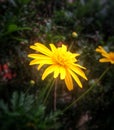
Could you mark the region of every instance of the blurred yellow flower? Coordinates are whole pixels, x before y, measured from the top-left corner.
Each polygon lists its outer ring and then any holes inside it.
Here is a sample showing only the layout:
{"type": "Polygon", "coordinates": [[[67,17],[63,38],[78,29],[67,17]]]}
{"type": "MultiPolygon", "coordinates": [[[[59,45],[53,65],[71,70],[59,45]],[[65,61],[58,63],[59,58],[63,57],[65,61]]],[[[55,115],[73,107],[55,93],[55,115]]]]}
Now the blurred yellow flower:
{"type": "Polygon", "coordinates": [[[67,85],[68,90],[72,90],[73,88],[73,82],[72,78],[74,79],[79,86],[80,87],[82,88],[82,84],[80,80],[77,75],[78,75],[87,80],[87,79],[82,69],[86,69],[86,68],[81,66],[78,64],[76,64],[77,60],[78,59],[74,58],[80,55],[76,53],[70,53],[72,52],[68,51],[66,45],[61,44],[63,45],[60,47],[56,48],[54,44],[49,44],[51,49],[51,50],[49,49],[44,45],[40,43],[35,43],[35,44],[30,46],[31,49],[38,51],[38,54],[30,54],[27,56],[34,59],[30,62],[30,65],[33,65],[38,64],[38,70],[44,65],[49,65],[46,69],[42,75],[42,80],[44,80],[49,74],[53,72],[54,74],[54,78],[57,78],[59,75],[60,73],[60,79],[65,81],[66,87],[67,85]]]}
{"type": "Polygon", "coordinates": [[[78,34],[76,32],[72,32],[72,37],[76,38],[77,36],[78,38],[78,34]]]}
{"type": "Polygon", "coordinates": [[[102,46],[98,46],[98,48],[96,48],[96,52],[102,53],[100,54],[105,58],[102,58],[98,61],[101,62],[111,62],[109,63],[114,64],[114,52],[109,52],[109,53],[104,50],[102,46]]]}

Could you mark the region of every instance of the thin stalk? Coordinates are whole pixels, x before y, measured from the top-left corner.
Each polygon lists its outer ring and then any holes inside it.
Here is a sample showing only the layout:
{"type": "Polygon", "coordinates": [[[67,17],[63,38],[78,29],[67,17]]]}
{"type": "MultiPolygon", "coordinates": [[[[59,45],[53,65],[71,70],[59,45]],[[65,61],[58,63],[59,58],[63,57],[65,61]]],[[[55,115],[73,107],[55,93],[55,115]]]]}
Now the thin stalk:
{"type": "Polygon", "coordinates": [[[95,85],[99,82],[108,71],[110,67],[106,68],[106,69],[101,75],[95,83],[87,90],[79,97],[75,100],[67,107],[62,111],[64,112],[69,109],[72,105],[76,103],[81,99],[93,89],[95,85]]]}
{"type": "MultiPolygon", "coordinates": [[[[49,87],[49,89],[45,98],[43,103],[45,104],[48,98],[51,91],[54,84],[54,79],[51,83],[51,84],[52,85],[48,84],[47,88],[49,87]],[[50,85],[51,86],[49,86],[49,85],[50,85]]],[[[46,89],[46,90],[47,90],[47,89],[46,89]]]]}
{"type": "Polygon", "coordinates": [[[54,111],[56,111],[56,101],[57,95],[56,91],[57,91],[58,80],[57,77],[55,81],[54,92],[54,111]]]}
{"type": "Polygon", "coordinates": [[[72,46],[75,44],[75,40],[74,39],[70,45],[68,50],[71,50],[72,46]]]}
{"type": "Polygon", "coordinates": [[[30,90],[32,86],[31,84],[25,92],[25,95],[28,94],[28,93],[30,90]]]}

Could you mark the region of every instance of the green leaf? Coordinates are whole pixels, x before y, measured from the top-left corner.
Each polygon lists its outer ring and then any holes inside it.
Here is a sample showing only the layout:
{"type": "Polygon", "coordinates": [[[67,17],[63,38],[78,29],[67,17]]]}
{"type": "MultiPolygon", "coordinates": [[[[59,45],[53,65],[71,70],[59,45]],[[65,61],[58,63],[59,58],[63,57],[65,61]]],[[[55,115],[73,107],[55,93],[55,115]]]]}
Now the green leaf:
{"type": "Polygon", "coordinates": [[[8,32],[13,32],[18,30],[18,28],[16,24],[10,24],[8,27],[8,32]]]}
{"type": "Polygon", "coordinates": [[[17,92],[14,92],[11,99],[11,103],[12,107],[11,105],[12,110],[16,110],[18,106],[18,100],[19,96],[17,92]]]}
{"type": "Polygon", "coordinates": [[[10,33],[17,31],[27,30],[31,30],[31,28],[29,27],[19,27],[15,24],[10,24],[8,27],[7,32],[10,33]]]}
{"type": "Polygon", "coordinates": [[[8,27],[6,32],[2,33],[0,37],[2,37],[6,35],[10,34],[14,32],[26,30],[32,30],[32,28],[28,27],[19,27],[15,24],[10,24],[8,27]]]}
{"type": "Polygon", "coordinates": [[[3,112],[7,113],[9,110],[8,109],[8,105],[3,102],[5,101],[1,100],[0,101],[0,108],[3,112]]]}
{"type": "Polygon", "coordinates": [[[29,95],[25,96],[24,102],[24,106],[23,106],[26,112],[27,111],[28,111],[32,109],[34,101],[34,99],[33,95],[29,95]]]}

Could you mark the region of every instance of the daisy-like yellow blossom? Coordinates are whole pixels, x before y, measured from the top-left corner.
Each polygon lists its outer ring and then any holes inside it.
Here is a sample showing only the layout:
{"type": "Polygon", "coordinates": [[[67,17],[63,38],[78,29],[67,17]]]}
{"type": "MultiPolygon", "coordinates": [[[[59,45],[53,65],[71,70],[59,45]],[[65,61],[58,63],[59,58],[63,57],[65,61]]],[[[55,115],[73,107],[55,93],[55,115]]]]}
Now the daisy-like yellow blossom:
{"type": "Polygon", "coordinates": [[[72,78],[74,79],[79,86],[80,87],[82,88],[82,84],[79,78],[78,79],[78,75],[87,80],[87,78],[82,70],[87,68],[83,67],[76,63],[77,61],[76,57],[80,55],[76,53],[70,53],[72,52],[68,51],[66,45],[62,44],[62,46],[57,48],[56,48],[54,44],[49,44],[51,49],[49,49],[44,45],[40,43],[35,43],[35,44],[30,46],[31,49],[38,51],[38,53],[36,54],[30,54],[27,56],[34,59],[30,62],[30,65],[37,65],[38,63],[38,70],[44,65],[48,65],[48,66],[45,70],[42,75],[42,80],[44,80],[49,74],[53,72],[54,74],[54,78],[57,78],[60,74],[60,79],[65,81],[66,87],[67,85],[68,90],[72,90],[73,88],[73,82],[72,78]]]}
{"type": "Polygon", "coordinates": [[[96,52],[102,53],[100,54],[104,57],[100,59],[99,62],[111,62],[109,63],[114,64],[114,52],[109,52],[109,53],[104,50],[102,46],[98,46],[98,48],[96,48],[96,52]]]}

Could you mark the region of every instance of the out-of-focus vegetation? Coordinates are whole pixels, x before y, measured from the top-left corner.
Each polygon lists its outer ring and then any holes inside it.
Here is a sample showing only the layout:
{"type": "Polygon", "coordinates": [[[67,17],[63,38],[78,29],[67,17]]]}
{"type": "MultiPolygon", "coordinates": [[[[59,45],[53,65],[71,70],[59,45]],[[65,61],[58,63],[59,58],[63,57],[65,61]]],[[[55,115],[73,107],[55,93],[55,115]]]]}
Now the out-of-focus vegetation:
{"type": "Polygon", "coordinates": [[[0,130],[7,130],[13,129],[20,130],[24,129],[33,130],[49,130],[53,129],[62,130],[114,130],[114,125],[113,121],[114,117],[113,109],[114,97],[114,87],[113,83],[114,79],[114,65],[110,66],[108,63],[98,63],[99,55],[95,51],[96,47],[100,45],[104,46],[107,51],[114,51],[114,16],[113,18],[114,10],[114,2],[107,0],[102,1],[96,0],[62,0],[64,1],[56,0],[0,0],[0,99],[0,130]],[[66,90],[62,82],[60,82],[57,92],[57,112],[53,112],[53,89],[51,90],[49,95],[45,104],[43,104],[43,98],[47,95],[43,88],[45,88],[50,80],[50,76],[46,81],[41,81],[41,72],[37,71],[36,67],[30,67],[29,64],[30,59],[27,56],[30,52],[29,46],[37,41],[45,44],[53,43],[57,46],[61,45],[61,43],[67,44],[72,52],[76,52],[81,54],[79,58],[80,63],[88,69],[84,71],[88,77],[88,81],[82,81],[84,85],[82,89],[78,88],[76,84],[74,86],[74,90],[70,92],[66,90]],[[58,110],[63,110],[73,101],[77,98],[95,83],[104,71],[109,65],[110,67],[108,72],[95,86],[88,94],[63,113],[60,115],[58,110]],[[77,32],[78,37],[72,37],[72,32],[77,32]]]}

